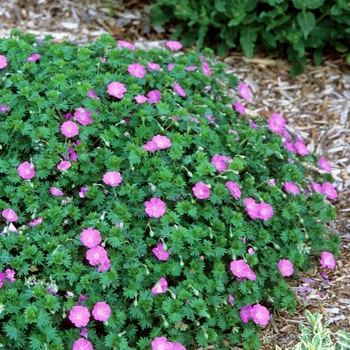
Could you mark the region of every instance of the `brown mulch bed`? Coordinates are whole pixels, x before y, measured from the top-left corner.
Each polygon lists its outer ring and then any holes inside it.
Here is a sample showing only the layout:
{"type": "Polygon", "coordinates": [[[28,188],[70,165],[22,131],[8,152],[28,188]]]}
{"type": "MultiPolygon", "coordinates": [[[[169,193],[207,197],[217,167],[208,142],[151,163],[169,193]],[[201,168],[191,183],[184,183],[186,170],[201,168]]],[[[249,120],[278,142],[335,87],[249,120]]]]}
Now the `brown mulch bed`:
{"type": "MultiPolygon", "coordinates": [[[[298,312],[292,315],[282,312],[276,312],[272,315],[271,322],[261,330],[262,349],[275,349],[276,343],[283,349],[288,349],[298,342],[299,323],[308,324],[304,313],[306,309],[323,314],[325,320],[331,322],[330,327],[332,331],[342,329],[350,333],[350,139],[350,68],[341,57],[333,53],[326,55],[321,66],[315,66],[309,62],[304,73],[293,79],[290,76],[290,64],[284,59],[272,59],[261,54],[249,59],[239,52],[232,52],[223,59],[229,66],[229,72],[236,75],[250,87],[253,93],[252,99],[245,103],[252,118],[258,113],[268,117],[275,112],[282,114],[287,120],[289,129],[298,133],[306,142],[310,152],[316,152],[330,161],[339,197],[334,203],[339,217],[328,225],[330,230],[342,238],[341,253],[334,271],[324,271],[320,268],[319,259],[315,259],[315,269],[299,274],[297,279],[290,280],[290,284],[295,291],[298,302],[298,312]],[[327,276],[321,273],[326,272],[327,276]]],[[[0,37],[8,36],[11,28],[19,28],[23,33],[30,32],[42,37],[48,34],[54,36],[56,41],[70,41],[77,44],[82,44],[94,40],[102,34],[107,33],[118,39],[134,42],[137,47],[149,48],[153,47],[162,48],[174,30],[171,26],[151,28],[149,23],[150,17],[149,1],[136,0],[124,1],[123,5],[114,0],[55,1],[51,0],[0,0],[0,37]]]]}

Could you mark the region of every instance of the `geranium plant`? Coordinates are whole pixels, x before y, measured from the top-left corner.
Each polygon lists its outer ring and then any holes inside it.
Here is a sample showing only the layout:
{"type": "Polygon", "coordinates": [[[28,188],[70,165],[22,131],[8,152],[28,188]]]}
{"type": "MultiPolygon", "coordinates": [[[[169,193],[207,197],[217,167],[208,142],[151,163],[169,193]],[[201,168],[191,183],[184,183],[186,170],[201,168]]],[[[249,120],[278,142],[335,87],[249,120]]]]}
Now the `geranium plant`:
{"type": "Polygon", "coordinates": [[[276,113],[269,119],[250,119],[245,116],[244,106],[230,97],[229,91],[236,92],[237,98],[250,98],[250,90],[234,76],[225,74],[225,65],[215,62],[211,51],[182,53],[180,43],[168,42],[164,50],[136,50],[133,44],[122,41],[117,42],[105,35],[95,42],[81,47],[69,43],[53,44],[47,36],[42,42],[31,34],[22,35],[15,29],[10,38],[0,39],[0,231],[0,345],[5,348],[42,350],[91,349],[192,349],[213,344],[219,349],[241,342],[247,350],[259,348],[258,327],[268,324],[271,310],[295,310],[296,302],[287,279],[300,270],[309,266],[314,255],[320,256],[324,268],[334,268],[334,256],[339,253],[339,239],[324,228],[323,224],[336,216],[330,201],[337,196],[326,161],[308,153],[303,141],[286,131],[284,117],[276,113]],[[312,174],[308,163],[320,168],[312,174]]]}

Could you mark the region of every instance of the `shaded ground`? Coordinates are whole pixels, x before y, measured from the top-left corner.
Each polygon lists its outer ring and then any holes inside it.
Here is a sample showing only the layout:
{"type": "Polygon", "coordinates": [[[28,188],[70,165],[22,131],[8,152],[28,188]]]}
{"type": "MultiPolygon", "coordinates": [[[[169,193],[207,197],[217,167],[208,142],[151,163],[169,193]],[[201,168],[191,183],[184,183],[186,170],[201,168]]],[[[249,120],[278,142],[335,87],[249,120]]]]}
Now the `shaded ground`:
{"type": "MultiPolygon", "coordinates": [[[[350,333],[350,139],[350,68],[339,55],[331,54],[325,57],[322,66],[316,67],[309,62],[304,73],[292,80],[289,75],[291,65],[285,60],[267,58],[262,54],[248,60],[241,52],[231,52],[223,59],[229,66],[229,71],[249,85],[253,93],[253,98],[245,103],[252,118],[258,112],[268,117],[275,112],[282,114],[288,121],[289,129],[298,133],[306,141],[310,152],[316,152],[328,159],[332,165],[332,171],[340,197],[332,203],[337,207],[338,219],[329,225],[329,229],[342,237],[342,254],[337,261],[336,269],[324,275],[318,261],[319,257],[315,258],[315,268],[299,275],[297,279],[289,281],[295,291],[298,302],[298,312],[292,315],[282,312],[274,313],[268,326],[262,328],[261,334],[262,344],[261,349],[275,349],[276,343],[283,349],[288,349],[298,341],[298,323],[308,323],[304,314],[305,309],[323,314],[325,319],[331,322],[330,328],[334,331],[342,329],[350,333]]],[[[80,44],[94,40],[105,32],[116,38],[136,43],[137,47],[149,48],[154,47],[162,48],[175,28],[169,27],[149,28],[149,1],[135,0],[125,1],[124,6],[113,0],[54,1],[50,0],[0,0],[0,37],[8,36],[11,28],[20,28],[22,32],[31,32],[43,37],[47,34],[53,35],[57,41],[65,40],[80,44]]]]}

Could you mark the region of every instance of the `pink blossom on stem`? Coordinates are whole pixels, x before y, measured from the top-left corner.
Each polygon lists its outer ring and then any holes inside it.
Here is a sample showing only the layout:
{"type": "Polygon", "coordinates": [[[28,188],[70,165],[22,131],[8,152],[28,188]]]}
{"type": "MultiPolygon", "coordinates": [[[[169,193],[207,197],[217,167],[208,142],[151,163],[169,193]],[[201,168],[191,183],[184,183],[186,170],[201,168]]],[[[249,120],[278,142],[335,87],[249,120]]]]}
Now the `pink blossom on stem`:
{"type": "Polygon", "coordinates": [[[135,45],[132,44],[128,42],[122,40],[118,40],[118,45],[120,49],[127,48],[133,51],[135,50],[135,45]]]}
{"type": "Polygon", "coordinates": [[[258,211],[259,207],[258,205],[253,198],[245,198],[243,201],[246,210],[248,214],[252,219],[256,219],[259,218],[259,214],[258,211]]]}
{"type": "Polygon", "coordinates": [[[199,199],[205,199],[209,197],[210,195],[210,190],[208,186],[202,182],[198,182],[192,189],[193,192],[195,196],[199,199]]]}
{"type": "Polygon", "coordinates": [[[267,308],[259,304],[255,304],[252,308],[251,312],[251,316],[253,320],[256,324],[263,325],[267,325],[269,321],[270,317],[269,312],[267,308]]]}
{"type": "Polygon", "coordinates": [[[337,198],[338,196],[337,192],[333,185],[331,183],[327,182],[326,182],[322,184],[323,195],[324,193],[327,197],[327,198],[332,200],[337,198]]]}
{"type": "Polygon", "coordinates": [[[244,323],[246,323],[252,318],[251,313],[252,309],[252,305],[250,304],[247,305],[241,308],[239,313],[241,318],[244,323]]]}
{"type": "Polygon", "coordinates": [[[235,260],[230,263],[230,269],[233,274],[234,275],[239,278],[247,278],[254,281],[256,278],[255,274],[254,273],[251,269],[248,264],[243,261],[245,260],[240,259],[239,260],[235,260]]]}
{"type": "Polygon", "coordinates": [[[71,167],[71,163],[68,161],[63,161],[59,163],[57,167],[59,169],[57,170],[64,171],[70,168],[71,167]]]}
{"type": "Polygon", "coordinates": [[[63,192],[60,190],[54,187],[51,187],[50,189],[50,193],[55,196],[63,196],[63,192]]]}
{"type": "Polygon", "coordinates": [[[215,123],[216,118],[211,115],[205,115],[205,116],[210,122],[215,123]]]}
{"type": "Polygon", "coordinates": [[[77,121],[81,124],[85,126],[92,122],[93,122],[93,120],[90,116],[90,112],[86,109],[82,107],[80,107],[75,111],[74,115],[77,121]]]}
{"type": "Polygon", "coordinates": [[[90,98],[97,98],[95,99],[100,100],[99,96],[98,98],[94,90],[89,90],[87,96],[90,98]]]}
{"type": "Polygon", "coordinates": [[[152,289],[152,294],[156,295],[157,294],[161,294],[166,292],[168,284],[165,278],[161,278],[157,283],[152,289]]]}
{"type": "Polygon", "coordinates": [[[270,179],[268,183],[270,187],[271,186],[275,186],[275,179],[273,178],[271,179],[270,179]]]}
{"type": "Polygon", "coordinates": [[[68,138],[74,137],[74,136],[78,135],[79,131],[79,128],[76,123],[75,123],[71,121],[67,121],[62,124],[60,129],[63,135],[67,137],[68,138]]]}
{"type": "Polygon", "coordinates": [[[4,104],[0,106],[0,112],[5,113],[8,111],[9,111],[9,109],[6,104],[4,104]]]}
{"type": "Polygon", "coordinates": [[[72,350],[93,350],[93,346],[92,345],[88,340],[83,338],[80,338],[74,342],[72,350]]]}
{"type": "Polygon", "coordinates": [[[15,211],[10,208],[8,208],[2,211],[2,217],[9,222],[16,222],[18,220],[18,216],[15,211]]]}
{"type": "Polygon", "coordinates": [[[111,172],[107,172],[104,174],[102,179],[104,183],[110,186],[114,187],[118,186],[121,182],[122,181],[122,177],[120,173],[118,172],[113,171],[111,172]]]}
{"type": "Polygon", "coordinates": [[[249,119],[248,121],[251,128],[255,129],[253,130],[258,130],[258,128],[256,124],[251,120],[253,119],[249,119]]]}
{"type": "Polygon", "coordinates": [[[154,104],[160,101],[162,97],[159,91],[157,90],[153,90],[149,92],[148,91],[147,98],[148,96],[148,101],[152,104],[154,104]]]}
{"type": "Polygon", "coordinates": [[[88,329],[85,327],[83,327],[80,332],[79,335],[84,336],[86,339],[88,336],[88,329]]]}
{"type": "Polygon", "coordinates": [[[320,261],[322,268],[327,268],[334,269],[336,264],[336,262],[332,253],[327,252],[323,252],[321,255],[321,261],[320,261]]]}
{"type": "Polygon", "coordinates": [[[143,144],[143,149],[144,149],[149,152],[154,152],[159,149],[156,143],[152,141],[147,142],[144,146],[143,144]]]}
{"type": "Polygon", "coordinates": [[[84,246],[89,247],[87,248],[92,248],[96,246],[102,241],[101,236],[99,231],[91,228],[87,228],[82,231],[80,235],[80,240],[84,246]]]}
{"type": "Polygon", "coordinates": [[[174,87],[174,92],[180,96],[182,97],[186,97],[186,94],[182,87],[177,83],[176,82],[172,84],[173,89],[174,87]]]}
{"type": "Polygon", "coordinates": [[[284,130],[285,124],[286,126],[286,121],[281,115],[277,113],[273,113],[269,119],[267,120],[268,128],[273,132],[280,134],[282,134],[284,130]]]}
{"type": "Polygon", "coordinates": [[[90,188],[82,187],[80,188],[79,197],[81,198],[85,198],[86,194],[86,193],[89,189],[90,188]]]}
{"type": "Polygon", "coordinates": [[[293,154],[297,153],[295,146],[296,145],[292,142],[285,141],[284,144],[285,149],[289,151],[290,152],[295,153],[293,154]]]}
{"type": "Polygon", "coordinates": [[[250,89],[246,84],[242,83],[241,82],[238,86],[238,91],[242,98],[247,99],[249,99],[251,97],[251,93],[250,89]]]}
{"type": "Polygon", "coordinates": [[[205,62],[203,62],[202,65],[202,70],[204,74],[204,75],[209,76],[211,75],[211,73],[209,65],[205,62]]]}
{"type": "Polygon", "coordinates": [[[230,158],[228,157],[216,154],[212,159],[211,162],[214,166],[219,172],[223,172],[223,171],[227,170],[228,164],[227,166],[227,162],[231,159],[232,162],[232,159],[230,158]]]}
{"type": "Polygon", "coordinates": [[[189,66],[185,67],[185,70],[188,71],[193,71],[197,69],[199,67],[197,66],[189,66]]]}
{"type": "Polygon", "coordinates": [[[232,305],[230,306],[234,306],[234,298],[230,293],[228,296],[228,302],[232,305]]]}
{"type": "Polygon", "coordinates": [[[70,321],[77,327],[84,327],[88,324],[90,316],[90,314],[86,306],[75,305],[70,311],[69,316],[70,321]]]}
{"type": "Polygon", "coordinates": [[[160,65],[150,62],[147,62],[148,69],[153,70],[158,70],[160,69],[160,65]]]}
{"type": "Polygon", "coordinates": [[[94,306],[93,311],[92,309],[92,314],[96,321],[107,321],[109,318],[111,313],[111,309],[109,305],[105,302],[97,302],[94,306]]]}
{"type": "Polygon", "coordinates": [[[278,268],[281,274],[286,277],[291,276],[294,272],[294,270],[293,265],[291,261],[287,259],[281,259],[278,264],[278,268]]]}
{"type": "Polygon", "coordinates": [[[254,249],[251,247],[249,247],[248,250],[248,254],[250,255],[254,255],[255,253],[254,249]]]}
{"type": "Polygon", "coordinates": [[[172,144],[171,143],[170,139],[167,138],[167,137],[160,135],[155,135],[154,137],[153,135],[152,142],[153,142],[157,145],[158,149],[165,149],[171,147],[172,144]]]}
{"type": "Polygon", "coordinates": [[[157,337],[151,342],[152,348],[152,350],[173,350],[173,345],[172,343],[168,341],[166,337],[157,337]]]}
{"type": "Polygon", "coordinates": [[[32,54],[27,60],[27,62],[34,62],[38,60],[39,58],[40,60],[41,55],[39,54],[32,54]]]}
{"type": "Polygon", "coordinates": [[[169,258],[170,254],[170,252],[164,249],[163,243],[158,243],[157,247],[152,249],[152,251],[157,258],[158,260],[165,261],[169,258]]]}
{"type": "Polygon", "coordinates": [[[26,180],[28,180],[34,177],[36,173],[34,168],[34,164],[27,161],[22,163],[18,166],[17,171],[19,176],[26,180]]]}
{"type": "Polygon", "coordinates": [[[110,260],[111,259],[108,258],[104,259],[101,263],[100,261],[100,266],[98,267],[97,272],[108,271],[110,268],[110,260]]]}
{"type": "Polygon", "coordinates": [[[181,344],[177,342],[173,343],[172,344],[172,350],[186,350],[186,348],[181,344]]]}
{"type": "Polygon", "coordinates": [[[149,100],[144,96],[142,95],[138,95],[134,97],[136,98],[135,99],[138,104],[142,104],[146,102],[147,101],[149,100]]]}
{"type": "Polygon", "coordinates": [[[324,158],[320,158],[318,161],[318,165],[320,168],[328,173],[330,173],[332,169],[331,170],[331,166],[329,162],[324,158]]]}
{"type": "Polygon", "coordinates": [[[305,156],[309,154],[309,153],[306,146],[305,145],[305,144],[299,141],[295,143],[295,148],[298,154],[302,156],[305,156]]]}
{"type": "Polygon", "coordinates": [[[120,99],[123,98],[125,92],[127,92],[127,90],[124,85],[124,84],[117,82],[111,82],[108,86],[107,90],[110,95],[116,97],[120,99]]]}
{"type": "Polygon", "coordinates": [[[6,277],[9,281],[10,283],[14,283],[15,281],[15,272],[16,274],[15,270],[10,269],[6,269],[5,271],[6,275],[6,277]]]}
{"type": "Polygon", "coordinates": [[[284,184],[284,188],[287,193],[291,193],[295,195],[300,194],[300,192],[299,187],[292,182],[285,182],[284,184]]]}
{"type": "Polygon", "coordinates": [[[145,209],[146,214],[150,217],[158,218],[163,216],[165,214],[166,210],[166,205],[163,201],[158,198],[151,198],[150,201],[147,201],[144,203],[145,209]]]}
{"type": "Polygon", "coordinates": [[[232,106],[235,110],[237,112],[242,115],[245,115],[246,113],[246,111],[244,105],[238,102],[235,102],[232,106]]]}
{"type": "Polygon", "coordinates": [[[211,90],[211,86],[206,86],[204,89],[205,92],[209,92],[211,90]]]}
{"type": "Polygon", "coordinates": [[[174,67],[174,63],[170,63],[169,65],[168,63],[167,69],[168,67],[168,71],[172,71],[174,67]]]}
{"type": "Polygon", "coordinates": [[[134,63],[136,64],[131,64],[128,66],[128,70],[129,74],[133,75],[133,76],[138,78],[142,78],[145,76],[146,72],[146,68],[142,65],[138,63],[134,63]]]}
{"type": "Polygon", "coordinates": [[[180,42],[176,41],[168,41],[167,40],[166,45],[170,50],[176,51],[181,49],[182,48],[182,44],[180,42]]]}
{"type": "Polygon", "coordinates": [[[226,181],[226,187],[231,193],[233,197],[237,200],[240,198],[241,198],[241,191],[237,183],[236,183],[232,181],[228,181],[227,183],[226,181]]]}
{"type": "Polygon", "coordinates": [[[107,258],[107,251],[102,247],[98,245],[94,247],[87,250],[86,255],[86,259],[89,261],[90,265],[94,266],[104,262],[107,258]]]}
{"type": "Polygon", "coordinates": [[[267,203],[262,202],[258,204],[258,217],[263,220],[266,221],[272,217],[274,213],[273,209],[271,205],[267,203]]]}
{"type": "Polygon", "coordinates": [[[313,190],[318,193],[323,194],[323,189],[322,185],[319,184],[314,182],[315,181],[311,181],[311,185],[313,190]]]}
{"type": "Polygon", "coordinates": [[[7,59],[4,55],[0,55],[0,69],[2,69],[6,67],[7,65],[7,59]]]}
{"type": "Polygon", "coordinates": [[[40,218],[35,218],[33,221],[28,224],[29,226],[33,227],[38,225],[42,223],[43,219],[42,217],[38,217],[40,218]]]}

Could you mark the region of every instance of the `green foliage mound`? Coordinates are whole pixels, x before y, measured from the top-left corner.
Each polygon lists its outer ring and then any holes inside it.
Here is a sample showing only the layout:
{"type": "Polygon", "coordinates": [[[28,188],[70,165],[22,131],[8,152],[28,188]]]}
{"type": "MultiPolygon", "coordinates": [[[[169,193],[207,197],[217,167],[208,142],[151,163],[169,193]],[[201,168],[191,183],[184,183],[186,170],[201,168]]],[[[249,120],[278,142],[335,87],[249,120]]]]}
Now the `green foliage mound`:
{"type": "MultiPolygon", "coordinates": [[[[321,63],[324,47],[329,46],[335,48],[341,52],[348,52],[350,39],[350,3],[346,0],[217,0],[202,1],[198,0],[157,0],[153,6],[152,19],[153,26],[160,25],[171,20],[177,23],[178,30],[172,38],[176,40],[181,36],[181,43],[189,46],[195,44],[200,48],[205,40],[206,45],[218,44],[218,54],[222,55],[232,48],[238,48],[243,49],[247,57],[251,57],[254,51],[259,49],[271,55],[288,54],[288,58],[293,64],[291,74],[294,76],[303,72],[306,64],[306,51],[312,51],[316,65],[321,63]]],[[[350,53],[347,58],[350,63],[350,53]]]]}
{"type": "MultiPolygon", "coordinates": [[[[194,349],[215,343],[217,349],[225,349],[230,344],[243,343],[246,349],[259,349],[259,326],[269,323],[269,311],[284,309],[293,312],[297,304],[287,282],[288,276],[310,266],[312,255],[326,254],[322,259],[324,267],[333,267],[332,254],[338,254],[339,239],[324,228],[323,223],[335,217],[335,210],[328,200],[336,197],[331,175],[325,171],[312,172],[319,157],[308,153],[302,141],[286,131],[283,117],[276,114],[270,119],[258,118],[253,121],[244,116],[244,106],[235,104],[234,110],[230,94],[238,90],[243,97],[249,98],[249,89],[224,71],[225,65],[214,61],[212,51],[206,48],[201,55],[163,50],[135,50],[131,44],[114,41],[109,35],[81,48],[69,43],[52,44],[48,36],[41,42],[32,34],[21,35],[16,29],[10,37],[0,39],[0,268],[0,346],[6,349],[42,350],[113,349],[194,349]]],[[[176,51],[180,44],[169,42],[168,46],[176,51]]]]}

